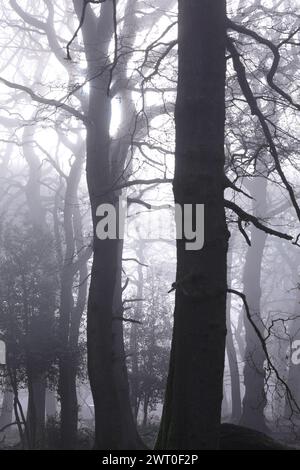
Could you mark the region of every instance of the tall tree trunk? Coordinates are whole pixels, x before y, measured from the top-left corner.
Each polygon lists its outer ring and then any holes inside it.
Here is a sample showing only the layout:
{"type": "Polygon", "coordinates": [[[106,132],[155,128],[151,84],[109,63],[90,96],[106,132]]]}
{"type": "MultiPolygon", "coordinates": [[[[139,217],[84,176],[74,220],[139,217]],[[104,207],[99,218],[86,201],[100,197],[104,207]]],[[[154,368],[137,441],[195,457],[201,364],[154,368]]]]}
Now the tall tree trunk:
{"type": "MultiPolygon", "coordinates": [[[[136,323],[132,323],[130,331],[130,343],[131,365],[131,382],[130,380],[131,386],[131,399],[133,414],[136,424],[137,422],[138,415],[139,409],[139,375],[138,352],[138,342],[137,340],[138,328],[136,323]]],[[[137,316],[134,317],[137,319],[137,316]]]]}
{"type": "MultiPolygon", "coordinates": [[[[243,400],[243,409],[240,423],[244,426],[264,432],[268,431],[265,420],[264,411],[266,404],[264,362],[266,358],[256,333],[253,327],[245,316],[245,323],[246,341],[244,375],[245,394],[243,400]]],[[[243,277],[244,291],[249,307],[252,318],[256,325],[263,335],[263,325],[261,319],[261,269],[264,249],[267,235],[253,226],[251,228],[251,247],[248,247],[243,277]]],[[[257,177],[251,186],[250,190],[255,202],[253,204],[254,214],[259,217],[264,216],[266,209],[266,202],[267,180],[263,177],[257,177]]]]}
{"type": "Polygon", "coordinates": [[[162,449],[218,449],[223,382],[226,328],[226,262],[228,239],[223,200],[224,175],[225,73],[226,0],[179,0],[179,37],[178,42],[179,66],[178,91],[175,116],[176,124],[176,141],[174,194],[177,205],[192,204],[195,214],[195,204],[205,204],[205,243],[202,250],[192,251],[186,249],[185,240],[177,240],[177,268],[174,325],[169,374],[162,420],[157,446],[162,449]]]}
{"type": "Polygon", "coordinates": [[[123,337],[123,321],[120,321],[120,314],[122,317],[122,311],[123,307],[122,300],[122,288],[121,283],[123,242],[119,240],[119,261],[116,286],[115,287],[113,313],[113,317],[119,317],[113,320],[113,326],[112,330],[113,338],[113,374],[117,392],[121,428],[119,447],[123,449],[130,449],[143,446],[138,435],[132,412],[131,404],[129,398],[129,384],[126,364],[125,351],[123,337]]]}
{"type": "MultiPolygon", "coordinates": [[[[130,343],[131,365],[131,371],[132,375],[131,382],[131,400],[135,421],[137,421],[140,403],[140,388],[139,365],[138,330],[140,326],[136,323],[132,323],[130,330],[130,343]]],[[[144,282],[143,268],[142,264],[145,261],[143,251],[145,246],[142,240],[139,240],[137,255],[139,263],[137,267],[137,291],[136,296],[138,300],[134,310],[134,321],[140,321],[143,307],[143,302],[140,300],[143,298],[144,282]]]]}
{"type": "Polygon", "coordinates": [[[60,415],[61,419],[61,447],[64,449],[72,449],[76,448],[77,440],[78,412],[78,408],[76,387],[77,367],[77,363],[74,358],[72,353],[69,351],[65,356],[63,362],[61,359],[60,370],[60,386],[59,391],[60,397],[63,397],[61,401],[61,411],[60,415]]]}
{"type": "Polygon", "coordinates": [[[101,240],[97,237],[96,228],[98,220],[96,214],[98,206],[105,203],[116,204],[113,192],[109,187],[114,185],[111,179],[109,157],[110,140],[109,131],[111,112],[111,104],[107,94],[107,83],[97,79],[91,82],[89,114],[91,122],[87,130],[87,178],[91,204],[94,232],[94,244],[93,261],[88,303],[87,324],[88,368],[89,376],[95,409],[95,447],[99,449],[118,449],[121,438],[120,410],[118,404],[117,392],[113,377],[113,347],[112,320],[114,293],[117,276],[118,260],[118,240],[110,239],[101,240]]]}
{"type": "Polygon", "coordinates": [[[46,393],[46,380],[39,375],[36,377],[28,377],[28,393],[27,424],[31,439],[31,444],[34,449],[43,449],[45,442],[45,415],[46,393]]]}
{"type": "MultiPolygon", "coordinates": [[[[102,241],[97,237],[96,230],[99,219],[96,214],[98,207],[103,204],[109,204],[117,206],[119,193],[114,192],[115,181],[125,178],[124,169],[129,141],[125,146],[121,144],[118,151],[114,150],[110,136],[111,110],[111,98],[108,94],[110,79],[110,72],[107,67],[107,62],[110,42],[114,35],[113,2],[104,2],[101,7],[101,13],[98,20],[88,4],[85,13],[85,19],[82,30],[88,66],[88,74],[91,79],[88,110],[87,141],[87,180],[91,206],[94,235],[93,261],[88,303],[87,324],[88,370],[95,410],[95,449],[120,449],[137,448],[141,446],[132,417],[127,414],[131,411],[125,359],[123,339],[123,327],[113,320],[115,293],[121,281],[120,275],[121,255],[119,240],[108,238],[102,241]],[[113,363],[116,353],[120,362],[118,367],[113,363]],[[115,373],[118,368],[119,374],[115,373]]],[[[73,1],[77,15],[81,19],[83,2],[79,0],[73,1]]],[[[126,138],[130,135],[127,129],[126,138]]],[[[133,14],[130,20],[134,20],[133,14]]]]}
{"type": "MultiPolygon", "coordinates": [[[[239,371],[236,350],[234,344],[233,336],[232,331],[230,309],[230,305],[229,307],[227,313],[227,327],[226,348],[229,366],[230,371],[231,385],[231,401],[232,407],[231,418],[231,422],[238,423],[241,417],[242,409],[241,399],[239,371]]],[[[230,304],[230,295],[228,302],[230,304]]]]}
{"type": "MultiPolygon", "coordinates": [[[[238,423],[241,417],[242,407],[241,400],[240,381],[239,372],[236,349],[235,348],[232,330],[231,321],[231,296],[230,293],[227,297],[226,314],[226,325],[227,329],[226,344],[226,349],[228,360],[230,373],[231,383],[231,403],[232,407],[231,416],[231,421],[238,423]]],[[[228,263],[228,285],[231,285],[231,280],[232,278],[231,273],[233,256],[233,236],[230,241],[231,250],[230,248],[227,261],[228,263]]]]}
{"type": "MultiPolygon", "coordinates": [[[[289,367],[288,374],[287,383],[292,393],[294,399],[300,407],[300,376],[299,371],[300,365],[294,362],[292,356],[293,348],[290,355],[289,367]]],[[[293,321],[289,329],[289,336],[292,343],[300,340],[300,290],[298,284],[297,294],[295,302],[294,313],[294,317],[293,321]]],[[[285,417],[290,420],[292,429],[294,432],[296,427],[298,433],[300,429],[300,414],[295,405],[286,396],[285,411],[285,417]]]]}
{"type": "Polygon", "coordinates": [[[149,401],[149,397],[147,393],[147,392],[144,393],[143,402],[143,426],[146,427],[148,423],[148,413],[149,401]]]}
{"type": "Polygon", "coordinates": [[[61,277],[60,322],[60,340],[61,348],[59,362],[59,392],[61,404],[61,447],[67,449],[74,449],[77,444],[78,406],[76,387],[76,383],[78,364],[78,343],[80,323],[86,300],[86,283],[87,275],[86,258],[79,264],[78,259],[75,269],[75,254],[83,251],[84,246],[82,236],[81,216],[78,206],[77,192],[81,174],[83,159],[83,150],[80,145],[74,149],[76,158],[71,168],[67,183],[64,208],[64,231],[66,247],[61,277]],[[79,269],[79,285],[76,305],[74,305],[73,288],[74,278],[79,269]]]}
{"type": "Polygon", "coordinates": [[[73,308],[73,297],[72,293],[73,277],[68,268],[63,271],[62,284],[60,314],[60,337],[61,341],[59,363],[59,393],[61,405],[60,415],[61,423],[61,447],[65,449],[72,449],[76,447],[77,435],[77,405],[76,382],[76,376],[77,368],[74,362],[73,352],[70,350],[69,339],[69,333],[71,312],[73,308]]]}
{"type": "Polygon", "coordinates": [[[8,425],[12,422],[13,408],[13,404],[14,396],[13,392],[9,386],[7,385],[4,391],[2,403],[0,410],[1,411],[0,416],[0,429],[8,425]]]}
{"type": "MultiPolygon", "coordinates": [[[[44,358],[42,349],[39,351],[40,357],[36,353],[35,348],[42,346],[42,341],[39,335],[43,319],[54,319],[54,312],[51,306],[40,304],[38,316],[31,316],[29,310],[26,299],[26,308],[24,304],[26,315],[26,335],[28,335],[27,365],[28,395],[27,424],[31,442],[30,445],[34,448],[43,448],[45,441],[45,418],[46,386],[44,358]]],[[[33,144],[34,140],[35,128],[30,126],[24,129],[23,136],[23,153],[29,168],[29,175],[25,190],[29,213],[29,219],[32,225],[40,236],[48,236],[49,228],[47,225],[45,208],[43,205],[41,193],[41,184],[42,168],[40,159],[37,155],[33,144]]],[[[44,277],[48,276],[48,295],[52,294],[52,299],[55,296],[51,274],[44,273],[44,277]]],[[[24,299],[27,297],[26,288],[26,281],[23,281],[24,299]]],[[[42,69],[42,64],[40,64],[40,73],[42,69]]],[[[51,252],[49,249],[49,257],[51,257],[51,252]]]]}

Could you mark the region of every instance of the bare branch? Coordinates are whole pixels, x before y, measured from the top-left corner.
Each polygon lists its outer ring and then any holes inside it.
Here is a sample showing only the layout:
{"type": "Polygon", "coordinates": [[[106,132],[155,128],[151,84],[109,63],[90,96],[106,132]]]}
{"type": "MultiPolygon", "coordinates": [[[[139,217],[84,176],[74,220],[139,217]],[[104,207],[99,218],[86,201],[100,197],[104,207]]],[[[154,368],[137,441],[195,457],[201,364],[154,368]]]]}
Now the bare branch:
{"type": "Polygon", "coordinates": [[[123,317],[113,317],[113,320],[119,320],[124,322],[128,322],[136,324],[140,324],[141,326],[142,322],[134,319],[123,317]]]}
{"type": "Polygon", "coordinates": [[[294,405],[298,413],[300,413],[300,408],[291,391],[287,383],[283,380],[274,364],[269,355],[268,350],[266,344],[266,340],[259,330],[252,318],[245,294],[234,289],[229,288],[226,292],[234,294],[241,298],[243,302],[247,318],[254,330],[260,342],[266,358],[269,369],[274,372],[277,379],[283,386],[286,392],[289,403],[292,410],[294,408],[290,405],[294,405]]]}
{"type": "Polygon", "coordinates": [[[14,89],[20,90],[26,92],[32,99],[32,100],[42,104],[55,107],[57,109],[62,109],[78,119],[86,124],[88,121],[84,114],[83,114],[72,107],[66,104],[54,99],[49,99],[42,97],[38,95],[34,92],[29,87],[9,81],[0,76],[0,81],[8,87],[14,89]]]}
{"type": "Polygon", "coordinates": [[[226,208],[230,209],[238,215],[239,219],[243,220],[246,222],[251,222],[254,226],[260,230],[261,230],[268,234],[276,236],[283,239],[289,240],[293,240],[293,237],[289,235],[275,230],[261,223],[258,218],[246,212],[233,202],[228,200],[224,200],[224,204],[226,208]]]}
{"type": "Polygon", "coordinates": [[[257,103],[256,99],[248,82],[244,65],[240,60],[240,56],[236,48],[232,39],[228,37],[227,40],[227,47],[231,55],[235,71],[236,71],[240,87],[249,105],[252,115],[257,116],[263,131],[266,140],[270,149],[270,152],[274,160],[275,167],[285,187],[288,192],[293,206],[300,222],[300,210],[294,190],[286,177],[281,165],[280,158],[268,125],[264,116],[257,103]]]}
{"type": "Polygon", "coordinates": [[[279,49],[282,45],[294,36],[300,29],[300,27],[298,28],[289,35],[289,39],[283,40],[277,47],[269,40],[261,36],[257,33],[242,25],[239,25],[228,19],[227,23],[230,28],[240,33],[247,35],[251,37],[261,44],[265,45],[272,51],[274,58],[272,65],[266,77],[268,82],[269,86],[281,96],[285,99],[294,107],[298,110],[300,110],[300,104],[294,102],[291,96],[274,83],[274,77],[278,69],[279,64],[281,56],[280,57],[279,49]]]}

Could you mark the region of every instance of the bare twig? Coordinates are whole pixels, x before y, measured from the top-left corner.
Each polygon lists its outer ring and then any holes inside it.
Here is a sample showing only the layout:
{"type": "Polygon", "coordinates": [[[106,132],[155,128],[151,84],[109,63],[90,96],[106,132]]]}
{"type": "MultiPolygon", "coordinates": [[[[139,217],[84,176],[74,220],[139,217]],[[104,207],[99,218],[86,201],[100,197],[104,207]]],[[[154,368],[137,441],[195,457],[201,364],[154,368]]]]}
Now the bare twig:
{"type": "Polygon", "coordinates": [[[300,408],[291,391],[288,385],[280,375],[278,371],[270,357],[268,351],[266,344],[266,339],[261,333],[259,329],[253,320],[251,315],[250,310],[245,294],[235,289],[227,289],[228,293],[234,294],[241,298],[243,302],[246,314],[248,320],[252,326],[260,342],[265,355],[268,366],[271,371],[273,371],[278,381],[284,388],[286,392],[291,411],[294,409],[291,405],[295,405],[294,406],[298,413],[300,413],[300,408]]]}
{"type": "Polygon", "coordinates": [[[224,200],[224,203],[225,207],[232,210],[238,215],[239,219],[243,220],[246,222],[250,222],[257,228],[261,230],[270,235],[273,235],[283,239],[289,240],[293,240],[293,236],[278,231],[271,228],[261,223],[259,219],[253,215],[252,215],[248,213],[242,209],[236,204],[233,202],[228,200],[224,200]]]}
{"type": "Polygon", "coordinates": [[[7,80],[0,76],[0,81],[8,87],[14,89],[20,90],[28,94],[32,99],[32,100],[45,105],[52,106],[58,109],[62,109],[66,111],[70,114],[83,122],[87,123],[87,119],[83,114],[72,107],[64,103],[54,99],[48,99],[38,95],[30,88],[26,86],[16,83],[7,80]]]}

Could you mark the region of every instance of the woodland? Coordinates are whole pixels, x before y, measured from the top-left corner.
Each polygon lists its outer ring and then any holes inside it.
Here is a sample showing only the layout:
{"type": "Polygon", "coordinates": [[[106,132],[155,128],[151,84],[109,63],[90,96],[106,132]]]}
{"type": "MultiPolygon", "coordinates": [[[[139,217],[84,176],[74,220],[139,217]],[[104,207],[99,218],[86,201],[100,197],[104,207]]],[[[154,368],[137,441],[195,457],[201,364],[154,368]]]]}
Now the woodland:
{"type": "Polygon", "coordinates": [[[300,166],[298,162],[300,145],[300,0],[68,0],[0,0],[0,450],[110,449],[117,450],[279,450],[300,449],[300,166]],[[203,247],[189,250],[186,232],[178,238],[179,221],[175,207],[190,207],[193,224],[200,204],[203,208],[203,247]],[[108,206],[115,210],[118,236],[99,237],[99,222],[104,224],[108,206]],[[121,224],[122,201],[126,201],[125,221],[121,224]]]}

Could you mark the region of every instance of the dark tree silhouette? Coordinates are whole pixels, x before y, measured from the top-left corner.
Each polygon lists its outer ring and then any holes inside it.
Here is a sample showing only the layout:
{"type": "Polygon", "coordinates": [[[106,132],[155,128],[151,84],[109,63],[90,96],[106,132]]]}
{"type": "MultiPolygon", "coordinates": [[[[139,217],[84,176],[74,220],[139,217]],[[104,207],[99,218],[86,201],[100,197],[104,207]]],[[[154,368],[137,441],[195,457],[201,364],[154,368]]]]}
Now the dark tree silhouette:
{"type": "Polygon", "coordinates": [[[172,344],[169,374],[162,420],[157,446],[162,449],[217,449],[219,445],[219,430],[222,396],[226,325],[226,262],[228,235],[225,219],[223,194],[224,186],[225,73],[226,67],[225,53],[226,19],[225,1],[195,0],[179,0],[178,39],[179,68],[178,73],[178,92],[175,115],[176,125],[176,144],[174,190],[175,201],[180,205],[189,204],[205,204],[205,244],[201,251],[187,251],[184,239],[177,242],[177,269],[173,340],[172,344]]]}

